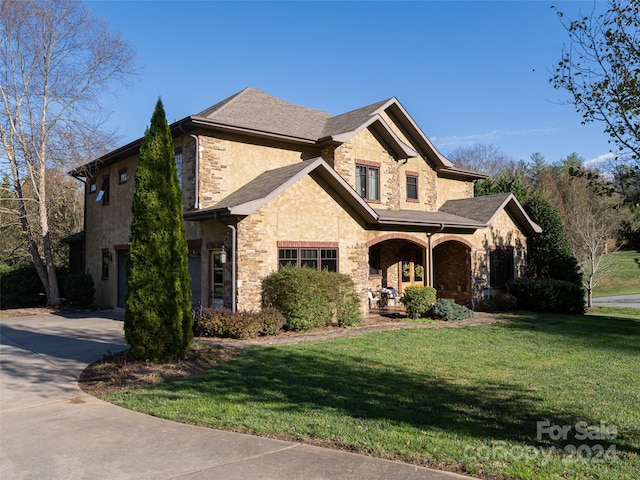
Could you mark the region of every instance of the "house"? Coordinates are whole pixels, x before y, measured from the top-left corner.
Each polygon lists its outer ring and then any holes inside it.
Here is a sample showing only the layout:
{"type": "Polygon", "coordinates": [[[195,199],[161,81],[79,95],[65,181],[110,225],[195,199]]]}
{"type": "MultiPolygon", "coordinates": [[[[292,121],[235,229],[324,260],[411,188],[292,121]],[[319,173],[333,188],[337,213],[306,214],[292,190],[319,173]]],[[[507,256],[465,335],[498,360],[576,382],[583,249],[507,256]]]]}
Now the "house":
{"type": "MultiPolygon", "coordinates": [[[[260,308],[263,278],[285,264],[338,271],[352,276],[366,311],[368,287],[393,286],[400,292],[411,285],[432,285],[441,297],[470,305],[503,289],[507,280],[523,276],[528,235],[540,231],[512,194],[473,198],[473,181],[485,175],[457,168],[441,155],[395,97],[339,115],[294,105],[250,87],[207,109],[171,124],[184,206],[194,304],[199,302],[206,307],[227,307],[240,310],[260,308]]],[[[141,138],[70,172],[85,183],[84,269],[95,279],[97,303],[105,307],[123,307],[127,289],[125,276],[134,178],[141,138]]]]}

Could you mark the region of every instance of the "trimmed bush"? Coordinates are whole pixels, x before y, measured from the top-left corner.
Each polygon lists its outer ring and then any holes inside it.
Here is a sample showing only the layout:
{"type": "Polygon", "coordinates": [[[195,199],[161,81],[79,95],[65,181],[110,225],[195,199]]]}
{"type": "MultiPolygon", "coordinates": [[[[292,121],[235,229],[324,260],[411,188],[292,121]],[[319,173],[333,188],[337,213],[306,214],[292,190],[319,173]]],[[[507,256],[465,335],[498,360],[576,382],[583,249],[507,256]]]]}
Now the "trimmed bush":
{"type": "Polygon", "coordinates": [[[477,306],[477,310],[483,312],[487,312],[491,313],[496,311],[496,305],[493,299],[487,298],[485,299],[481,299],[478,304],[477,306]]]}
{"type": "Polygon", "coordinates": [[[508,283],[507,287],[509,292],[517,298],[518,308],[531,311],[555,313],[584,314],[585,310],[585,293],[583,287],[571,282],[553,279],[535,278],[523,278],[508,283]]]}
{"type": "Polygon", "coordinates": [[[94,282],[90,274],[75,274],[67,276],[64,286],[67,300],[70,305],[85,307],[93,304],[95,292],[94,282]]]}
{"type": "Polygon", "coordinates": [[[474,317],[474,312],[466,307],[459,305],[452,299],[437,299],[430,311],[430,315],[435,318],[447,321],[458,321],[474,317]]]}
{"type": "Polygon", "coordinates": [[[307,268],[284,267],[268,276],[263,282],[263,307],[274,307],[281,311],[286,319],[285,328],[295,331],[306,331],[327,325],[350,326],[359,324],[361,320],[360,303],[353,282],[349,276],[334,272],[323,271],[307,268]]]}
{"type": "Polygon", "coordinates": [[[226,325],[224,326],[226,331],[224,336],[234,339],[248,339],[257,337],[262,330],[263,325],[258,313],[253,312],[243,311],[231,315],[225,318],[227,321],[226,325]]]}
{"type": "Polygon", "coordinates": [[[203,308],[196,316],[194,323],[194,335],[198,337],[221,337],[224,331],[223,327],[224,323],[223,318],[227,315],[231,315],[232,313],[230,309],[219,309],[203,308]]]}
{"type": "Polygon", "coordinates": [[[404,289],[403,297],[400,300],[405,306],[408,316],[413,319],[422,318],[428,316],[429,311],[436,301],[436,291],[433,287],[425,286],[410,286],[404,289]]]}
{"type": "Polygon", "coordinates": [[[509,293],[498,293],[493,299],[494,306],[496,311],[511,311],[516,309],[517,305],[517,300],[515,296],[509,293]]]}
{"type": "Polygon", "coordinates": [[[200,337],[215,337],[239,339],[255,338],[259,335],[275,335],[280,332],[286,321],[283,315],[276,308],[268,308],[259,312],[245,311],[233,313],[230,309],[203,309],[197,316],[194,323],[194,335],[200,337]]]}
{"type": "Polygon", "coordinates": [[[276,335],[282,330],[286,323],[286,319],[282,313],[277,309],[273,307],[267,307],[260,312],[260,315],[262,326],[260,333],[265,336],[276,335]]]}

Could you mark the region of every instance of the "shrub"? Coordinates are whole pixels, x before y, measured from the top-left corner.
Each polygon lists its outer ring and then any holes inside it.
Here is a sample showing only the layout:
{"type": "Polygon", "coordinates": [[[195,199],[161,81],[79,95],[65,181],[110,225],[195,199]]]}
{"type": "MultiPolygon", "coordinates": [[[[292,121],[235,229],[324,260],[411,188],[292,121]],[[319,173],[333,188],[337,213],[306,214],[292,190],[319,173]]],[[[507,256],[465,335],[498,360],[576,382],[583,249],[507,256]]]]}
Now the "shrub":
{"type": "Polygon", "coordinates": [[[94,302],[95,289],[93,280],[90,274],[76,274],[67,276],[64,286],[67,300],[70,305],[86,307],[90,305],[94,302]]]}
{"type": "Polygon", "coordinates": [[[493,303],[495,307],[495,311],[511,311],[516,309],[517,305],[517,300],[515,296],[509,293],[498,293],[493,299],[493,303]]]}
{"type": "Polygon", "coordinates": [[[477,310],[483,312],[492,312],[496,311],[496,305],[493,299],[487,298],[480,300],[477,307],[477,310]]]}
{"type": "Polygon", "coordinates": [[[225,332],[224,326],[226,322],[225,317],[232,315],[231,309],[215,309],[207,308],[201,310],[196,317],[194,324],[194,332],[195,336],[204,337],[223,337],[225,332]]]}
{"type": "Polygon", "coordinates": [[[262,325],[261,334],[266,336],[278,334],[286,324],[286,319],[282,313],[277,309],[273,307],[267,307],[260,312],[261,321],[262,325]]]}
{"type": "Polygon", "coordinates": [[[474,317],[474,312],[466,307],[457,304],[451,299],[438,299],[430,310],[430,316],[447,321],[455,321],[462,320],[474,317]]]}
{"type": "Polygon", "coordinates": [[[263,307],[274,307],[281,311],[286,319],[285,328],[296,331],[306,331],[315,328],[328,325],[350,326],[359,324],[361,317],[359,300],[356,294],[353,282],[347,275],[334,272],[320,271],[308,268],[285,267],[270,275],[263,281],[263,307]]]}
{"type": "Polygon", "coordinates": [[[225,317],[226,323],[224,326],[225,334],[224,336],[235,339],[247,339],[257,337],[262,330],[263,326],[260,316],[256,312],[242,311],[225,317]]]}
{"type": "Polygon", "coordinates": [[[518,307],[521,309],[540,312],[583,314],[585,311],[585,293],[582,287],[574,283],[555,279],[533,278],[523,278],[510,282],[507,286],[509,292],[517,298],[518,307]]]}
{"type": "Polygon", "coordinates": [[[215,337],[239,339],[245,339],[254,338],[259,335],[276,335],[282,328],[285,323],[285,317],[275,308],[268,308],[258,312],[249,311],[235,312],[226,309],[203,309],[197,316],[194,323],[194,335],[201,337],[215,337]]]}
{"type": "Polygon", "coordinates": [[[436,291],[433,287],[425,286],[410,286],[405,288],[403,296],[400,301],[404,304],[409,317],[414,319],[427,316],[430,309],[436,301],[436,291]]]}
{"type": "MultiPolygon", "coordinates": [[[[0,308],[5,309],[36,307],[46,305],[47,300],[44,292],[44,288],[37,273],[34,265],[29,263],[19,263],[21,264],[11,265],[0,264],[0,308]]],[[[68,272],[65,267],[56,267],[56,274],[60,290],[61,297],[65,297],[65,285],[68,272]]]]}

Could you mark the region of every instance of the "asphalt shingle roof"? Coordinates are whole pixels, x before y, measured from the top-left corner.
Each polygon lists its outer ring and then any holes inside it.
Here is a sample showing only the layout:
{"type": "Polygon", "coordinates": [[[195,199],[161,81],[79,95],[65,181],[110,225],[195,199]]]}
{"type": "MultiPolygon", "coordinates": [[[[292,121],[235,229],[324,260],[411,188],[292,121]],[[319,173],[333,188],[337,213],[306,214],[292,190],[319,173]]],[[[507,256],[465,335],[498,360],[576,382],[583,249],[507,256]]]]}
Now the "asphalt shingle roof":
{"type": "Polygon", "coordinates": [[[195,115],[196,118],[203,118],[216,123],[255,131],[275,134],[315,141],[322,136],[326,120],[332,116],[326,112],[292,104],[261,91],[253,88],[248,88],[195,115]]]}
{"type": "Polygon", "coordinates": [[[484,224],[487,224],[501,207],[511,194],[507,193],[501,194],[483,196],[461,199],[447,201],[440,209],[440,211],[457,215],[475,220],[484,224]]]}
{"type": "Polygon", "coordinates": [[[219,209],[229,208],[262,199],[267,197],[276,190],[285,184],[317,159],[311,159],[305,161],[267,171],[263,173],[228,196],[216,204],[214,208],[219,209]]]}

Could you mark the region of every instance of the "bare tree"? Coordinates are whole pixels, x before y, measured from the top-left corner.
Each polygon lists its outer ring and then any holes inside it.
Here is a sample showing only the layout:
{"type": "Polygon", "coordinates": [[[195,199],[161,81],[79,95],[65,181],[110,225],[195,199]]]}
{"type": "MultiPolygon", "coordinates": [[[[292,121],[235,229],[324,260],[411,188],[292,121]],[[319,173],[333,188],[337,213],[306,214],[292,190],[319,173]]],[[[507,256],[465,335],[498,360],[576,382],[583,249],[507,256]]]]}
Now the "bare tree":
{"type": "Polygon", "coordinates": [[[567,213],[564,219],[567,233],[572,251],[582,267],[584,275],[584,285],[587,291],[587,307],[592,308],[592,294],[599,281],[611,272],[614,264],[610,254],[617,249],[615,238],[620,227],[621,219],[620,213],[615,207],[619,200],[597,195],[590,191],[586,178],[574,178],[569,186],[565,187],[563,192],[565,208],[567,213]]]}
{"type": "Polygon", "coordinates": [[[505,154],[497,147],[491,144],[477,143],[469,147],[459,147],[448,154],[448,158],[453,162],[456,167],[462,168],[484,173],[494,177],[499,173],[506,173],[511,175],[519,171],[521,165],[512,158],[505,154]]]}
{"type": "Polygon", "coordinates": [[[556,9],[558,16],[568,32],[571,43],[563,49],[562,57],[550,80],[556,88],[568,91],[573,98],[570,102],[582,116],[583,123],[598,122],[603,124],[613,143],[617,145],[620,153],[630,153],[636,158],[640,158],[640,111],[637,106],[640,95],[640,38],[637,33],[640,26],[640,7],[637,1],[607,0],[606,11],[597,15],[595,1],[593,11],[588,15],[582,15],[579,19],[566,22],[562,12],[556,9]]]}
{"type": "Polygon", "coordinates": [[[131,78],[134,55],[131,46],[118,35],[109,32],[104,22],[93,17],[84,5],[74,0],[0,0],[0,146],[0,162],[8,164],[21,228],[29,253],[44,287],[49,305],[59,305],[60,297],[54,266],[53,244],[50,233],[50,205],[46,179],[47,168],[76,166],[111,144],[113,137],[102,128],[106,118],[99,102],[111,88],[131,78]],[[36,217],[29,216],[30,204],[37,205],[36,217]]]}

